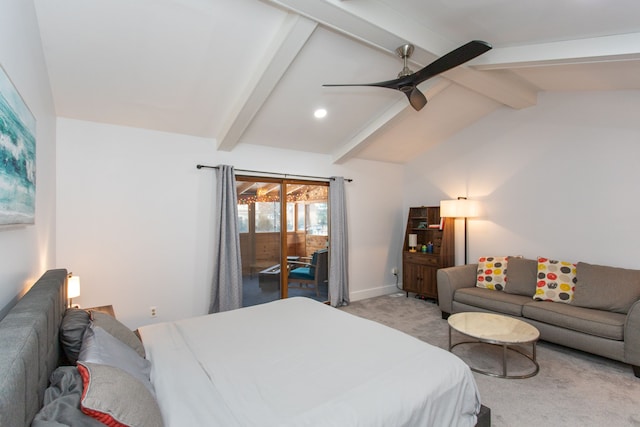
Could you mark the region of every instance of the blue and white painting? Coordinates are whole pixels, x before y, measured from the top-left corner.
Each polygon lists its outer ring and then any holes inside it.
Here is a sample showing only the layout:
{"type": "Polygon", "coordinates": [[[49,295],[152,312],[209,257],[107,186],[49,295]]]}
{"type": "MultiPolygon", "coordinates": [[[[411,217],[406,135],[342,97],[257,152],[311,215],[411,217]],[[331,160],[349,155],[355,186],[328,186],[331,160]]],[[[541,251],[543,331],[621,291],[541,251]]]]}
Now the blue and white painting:
{"type": "Polygon", "coordinates": [[[35,156],[36,142],[35,138],[36,124],[35,119],[2,67],[0,67],[0,225],[19,224],[33,224],[35,220],[35,202],[36,180],[35,156]]]}

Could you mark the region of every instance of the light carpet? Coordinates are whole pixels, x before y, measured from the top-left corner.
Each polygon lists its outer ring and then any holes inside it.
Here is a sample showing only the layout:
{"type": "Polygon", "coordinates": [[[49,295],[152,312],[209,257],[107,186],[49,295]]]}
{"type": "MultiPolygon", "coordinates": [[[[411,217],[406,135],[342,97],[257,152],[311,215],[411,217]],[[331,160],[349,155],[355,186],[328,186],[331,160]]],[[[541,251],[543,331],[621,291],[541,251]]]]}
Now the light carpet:
{"type": "MultiPolygon", "coordinates": [[[[605,426],[609,427],[640,426],[640,378],[635,377],[629,365],[541,341],[537,345],[537,360],[541,369],[536,376],[526,379],[504,379],[492,377],[474,372],[483,404],[492,409],[492,426],[524,427],[533,426],[605,426]]],[[[435,303],[410,297],[406,298],[404,293],[353,302],[342,310],[392,327],[438,347],[448,349],[448,324],[435,303]]],[[[494,346],[469,346],[456,347],[453,352],[469,363],[481,365],[486,368],[492,361],[500,364],[501,353],[493,353],[494,346]]],[[[508,358],[509,373],[530,368],[525,359],[514,354],[508,358]]],[[[453,334],[454,343],[464,337],[453,334]]],[[[531,350],[529,345],[523,349],[531,350]]]]}

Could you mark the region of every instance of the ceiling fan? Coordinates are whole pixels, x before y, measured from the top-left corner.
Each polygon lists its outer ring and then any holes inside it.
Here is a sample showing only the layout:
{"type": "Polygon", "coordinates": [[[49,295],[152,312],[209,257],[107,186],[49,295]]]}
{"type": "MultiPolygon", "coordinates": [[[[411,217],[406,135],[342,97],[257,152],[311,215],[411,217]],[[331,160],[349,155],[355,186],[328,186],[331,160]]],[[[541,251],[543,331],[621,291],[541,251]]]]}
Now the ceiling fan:
{"type": "Polygon", "coordinates": [[[386,88],[398,90],[404,93],[407,97],[411,105],[415,110],[419,111],[427,104],[427,100],[424,94],[416,87],[421,83],[437,75],[462,64],[486,52],[493,47],[484,41],[473,40],[450,52],[414,73],[408,67],[408,61],[414,50],[414,46],[410,44],[406,44],[397,48],[396,52],[403,60],[404,66],[396,79],[382,82],[363,84],[324,84],[323,87],[360,86],[370,86],[386,88]]]}

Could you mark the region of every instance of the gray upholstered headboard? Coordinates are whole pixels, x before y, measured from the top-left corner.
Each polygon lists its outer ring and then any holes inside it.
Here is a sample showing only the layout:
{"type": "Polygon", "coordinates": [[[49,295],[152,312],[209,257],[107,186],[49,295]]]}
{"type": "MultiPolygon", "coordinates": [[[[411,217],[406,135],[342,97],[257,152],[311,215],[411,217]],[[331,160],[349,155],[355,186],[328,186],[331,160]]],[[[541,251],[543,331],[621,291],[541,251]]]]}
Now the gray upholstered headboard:
{"type": "Polygon", "coordinates": [[[60,353],[58,334],[59,326],[65,310],[66,300],[66,287],[67,271],[64,269],[48,270],[7,314],[0,322],[0,427],[29,426],[34,417],[42,405],[44,391],[47,387],[50,375],[58,365],[60,353]]]}

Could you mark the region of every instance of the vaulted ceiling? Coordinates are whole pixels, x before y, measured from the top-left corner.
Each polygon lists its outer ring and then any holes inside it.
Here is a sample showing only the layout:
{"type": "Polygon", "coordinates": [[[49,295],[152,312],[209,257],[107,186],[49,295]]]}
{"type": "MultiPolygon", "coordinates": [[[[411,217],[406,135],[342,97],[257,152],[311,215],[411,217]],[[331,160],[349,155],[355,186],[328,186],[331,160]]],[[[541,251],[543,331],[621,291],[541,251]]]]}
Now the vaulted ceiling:
{"type": "Polygon", "coordinates": [[[252,144],[327,154],[338,164],[355,158],[404,163],[496,109],[501,108],[524,109],[535,105],[539,91],[567,91],[640,89],[640,2],[636,0],[539,0],[526,2],[507,0],[34,0],[57,116],[212,138],[219,150],[231,151],[239,144],[252,144]],[[412,110],[402,92],[370,87],[326,88],[325,83],[367,83],[394,79],[403,66],[394,49],[407,42],[416,46],[410,66],[415,71],[474,38],[491,43],[494,49],[466,64],[427,81],[420,86],[430,102],[420,111],[412,110]],[[313,111],[324,107],[328,113],[324,119],[314,119],[313,111]]]}

